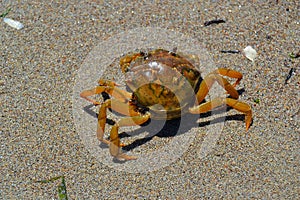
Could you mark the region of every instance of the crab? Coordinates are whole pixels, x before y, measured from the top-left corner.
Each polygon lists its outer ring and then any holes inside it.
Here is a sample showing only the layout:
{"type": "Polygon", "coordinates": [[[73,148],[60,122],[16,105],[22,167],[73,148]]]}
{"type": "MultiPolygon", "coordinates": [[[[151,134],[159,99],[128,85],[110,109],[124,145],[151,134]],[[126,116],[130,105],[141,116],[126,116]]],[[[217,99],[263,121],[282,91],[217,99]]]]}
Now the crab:
{"type": "Polygon", "coordinates": [[[240,112],[244,113],[245,116],[246,130],[248,130],[252,121],[252,111],[250,106],[246,103],[238,100],[239,95],[235,87],[241,80],[243,76],[240,72],[225,68],[219,68],[202,78],[199,71],[186,56],[174,52],[161,49],[156,49],[146,53],[142,52],[128,54],[120,59],[120,67],[126,78],[125,82],[128,89],[121,89],[118,84],[110,80],[100,79],[98,83],[99,85],[92,89],[81,91],[80,96],[92,103],[96,106],[100,105],[98,117],[97,133],[96,134],[99,141],[109,145],[110,155],[119,160],[134,160],[138,157],[128,155],[122,152],[121,147],[125,146],[120,140],[118,131],[120,127],[142,125],[150,119],[164,119],[169,120],[177,118],[186,113],[197,114],[205,113],[217,107],[225,105],[229,106],[240,112]],[[110,140],[105,139],[104,136],[108,108],[125,116],[112,126],[110,133],[110,140]],[[230,96],[225,98],[218,97],[206,102],[204,102],[209,90],[215,82],[224,88],[230,96]],[[111,96],[102,103],[90,98],[90,96],[101,93],[107,93],[111,96]],[[233,85],[226,79],[223,76],[237,79],[233,85]]]}

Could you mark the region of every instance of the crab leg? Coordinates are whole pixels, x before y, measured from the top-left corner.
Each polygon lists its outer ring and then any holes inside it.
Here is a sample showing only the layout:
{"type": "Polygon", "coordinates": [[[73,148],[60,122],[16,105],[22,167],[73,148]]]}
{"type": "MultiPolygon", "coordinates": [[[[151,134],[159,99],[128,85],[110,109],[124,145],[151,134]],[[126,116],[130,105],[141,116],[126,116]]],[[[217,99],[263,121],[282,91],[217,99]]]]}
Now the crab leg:
{"type": "Polygon", "coordinates": [[[212,72],[213,73],[222,75],[232,78],[237,78],[236,82],[233,85],[233,87],[236,87],[239,83],[243,77],[243,75],[239,72],[231,69],[223,68],[218,68],[218,69],[212,72]]]}
{"type": "Polygon", "coordinates": [[[127,103],[122,102],[116,99],[107,99],[101,106],[99,112],[98,118],[97,137],[100,141],[109,145],[111,155],[119,159],[123,159],[128,160],[136,159],[136,157],[130,156],[127,155],[121,152],[120,147],[124,146],[125,145],[121,144],[118,132],[119,127],[126,126],[132,126],[139,125],[144,123],[150,118],[150,114],[141,115],[141,114],[135,111],[135,107],[127,103]],[[107,109],[110,108],[115,111],[122,114],[131,117],[127,117],[123,118],[117,123],[112,127],[110,134],[110,141],[104,139],[105,126],[106,122],[107,114],[107,109]]]}
{"type": "Polygon", "coordinates": [[[213,72],[213,73],[208,74],[201,83],[198,91],[197,94],[196,93],[198,103],[201,103],[207,95],[212,85],[217,81],[219,84],[221,86],[229,93],[232,98],[237,99],[238,99],[239,95],[235,88],[224,78],[218,74],[217,74],[213,72]]]}
{"type": "Polygon", "coordinates": [[[80,96],[91,102],[95,105],[100,105],[100,103],[99,102],[89,98],[89,96],[96,95],[94,94],[99,94],[103,92],[105,92],[118,99],[124,102],[131,98],[131,93],[128,92],[117,87],[115,87],[117,84],[111,81],[109,81],[101,79],[100,81],[99,79],[99,86],[89,90],[86,90],[80,93],[80,96]]]}
{"type": "Polygon", "coordinates": [[[140,114],[136,112],[135,112],[133,108],[130,109],[130,105],[128,103],[124,103],[116,99],[109,99],[102,103],[102,104],[99,111],[98,118],[97,137],[99,140],[100,141],[105,143],[107,144],[111,143],[108,140],[104,139],[105,126],[107,117],[107,109],[109,109],[110,108],[119,113],[128,116],[135,116],[140,114]]]}
{"type": "Polygon", "coordinates": [[[129,117],[122,118],[121,120],[112,127],[110,134],[110,142],[111,142],[109,147],[110,151],[110,154],[114,157],[118,159],[133,160],[138,158],[136,157],[127,155],[121,151],[120,147],[123,146],[120,141],[119,135],[118,133],[119,127],[126,126],[131,126],[140,125],[144,123],[149,120],[150,116],[150,113],[145,113],[147,114],[137,116],[129,117]]]}
{"type": "Polygon", "coordinates": [[[251,107],[247,104],[243,102],[239,101],[235,99],[229,98],[215,98],[215,99],[197,106],[195,106],[189,109],[190,113],[195,114],[199,114],[207,112],[219,106],[226,104],[231,107],[238,111],[239,111],[245,114],[246,131],[247,130],[248,130],[252,121],[252,112],[251,107]]]}

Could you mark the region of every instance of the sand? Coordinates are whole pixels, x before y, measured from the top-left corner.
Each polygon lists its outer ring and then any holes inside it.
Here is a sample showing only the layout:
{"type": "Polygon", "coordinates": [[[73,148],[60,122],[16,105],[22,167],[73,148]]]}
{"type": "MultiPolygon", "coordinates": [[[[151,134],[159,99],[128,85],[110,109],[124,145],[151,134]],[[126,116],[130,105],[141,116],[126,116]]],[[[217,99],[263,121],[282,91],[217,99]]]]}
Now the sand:
{"type": "MultiPolygon", "coordinates": [[[[171,1],[162,3],[157,1],[124,3],[117,1],[110,3],[64,1],[50,4],[39,2],[5,1],[0,4],[0,14],[10,7],[13,9],[6,16],[24,23],[24,28],[18,31],[1,21],[0,26],[1,54],[0,58],[1,68],[0,96],[1,100],[0,161],[1,180],[0,187],[0,199],[58,199],[57,188],[59,180],[48,183],[37,183],[36,181],[64,175],[69,199],[272,199],[299,199],[299,85],[299,58],[290,59],[289,54],[299,52],[299,14],[300,4],[296,1],[243,1],[238,3],[221,1],[177,3],[171,1]],[[200,43],[211,60],[202,66],[227,67],[241,72],[244,76],[237,88],[240,93],[240,100],[249,104],[253,111],[253,124],[246,133],[243,115],[234,109],[201,119],[199,123],[194,123],[195,119],[184,123],[180,134],[173,136],[157,136],[148,141],[143,140],[145,134],[121,138],[127,145],[128,154],[140,156],[137,161],[116,163],[109,155],[107,147],[99,146],[95,133],[97,108],[89,107],[89,103],[78,97],[79,89],[88,89],[96,85],[102,71],[93,71],[94,67],[106,68],[128,50],[154,48],[157,43],[169,48],[180,46],[178,50],[197,50],[200,43]],[[248,44],[258,52],[258,56],[253,63],[241,54],[220,53],[221,50],[243,50],[248,44]],[[204,22],[222,18],[225,22],[204,27],[204,22]],[[220,125],[215,138],[208,134],[216,125],[220,125]],[[295,68],[295,72],[286,85],[285,80],[291,68],[295,68]],[[99,63],[92,62],[91,52],[96,52],[99,63]],[[125,37],[132,35],[137,29],[136,41],[125,37]],[[177,34],[185,35],[173,43],[177,34]],[[149,40],[152,28],[154,39],[149,40]],[[138,137],[141,141],[130,145],[138,137]],[[91,114],[86,113],[87,109],[92,109],[91,114]],[[186,42],[188,47],[180,47],[186,42]],[[158,28],[164,33],[159,35],[158,28]],[[212,145],[205,146],[205,141],[212,145]]],[[[130,127],[124,130],[129,134],[143,132],[155,133],[163,125],[151,120],[150,127],[130,127]]],[[[173,132],[176,121],[163,129],[167,134],[173,132]]],[[[108,78],[119,79],[117,72],[112,71],[108,78]]]]}

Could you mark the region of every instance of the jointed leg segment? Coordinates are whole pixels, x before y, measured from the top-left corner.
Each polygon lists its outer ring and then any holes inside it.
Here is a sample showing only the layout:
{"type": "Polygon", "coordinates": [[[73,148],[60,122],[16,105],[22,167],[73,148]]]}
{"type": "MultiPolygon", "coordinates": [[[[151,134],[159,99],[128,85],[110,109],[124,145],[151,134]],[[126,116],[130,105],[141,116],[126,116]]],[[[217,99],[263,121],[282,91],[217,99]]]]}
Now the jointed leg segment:
{"type": "Polygon", "coordinates": [[[103,79],[99,80],[99,86],[96,87],[92,89],[81,92],[80,96],[91,102],[95,105],[100,105],[101,103],[89,98],[89,96],[96,95],[94,94],[99,94],[103,92],[105,92],[114,97],[124,102],[131,98],[131,93],[128,92],[120,89],[118,88],[116,83],[112,81],[102,80],[103,79]]]}
{"type": "Polygon", "coordinates": [[[239,83],[243,77],[243,75],[239,72],[231,69],[225,68],[218,68],[218,69],[213,72],[213,73],[218,74],[232,78],[237,78],[236,82],[233,85],[233,87],[236,87],[239,83]]]}
{"type": "Polygon", "coordinates": [[[115,87],[117,85],[113,82],[109,81],[100,80],[99,85],[93,89],[84,91],[79,95],[82,97],[93,103],[95,105],[100,105],[100,103],[94,100],[89,98],[89,96],[105,92],[116,98],[114,99],[109,99],[102,103],[99,112],[98,117],[97,136],[98,140],[104,143],[109,145],[111,155],[119,159],[123,159],[128,160],[136,159],[136,157],[127,155],[121,152],[120,147],[125,145],[121,144],[118,132],[119,127],[126,126],[133,126],[142,124],[146,122],[150,117],[149,112],[143,115],[135,110],[135,106],[130,104],[129,101],[132,95],[128,92],[115,87]],[[111,141],[104,139],[105,128],[107,115],[107,109],[111,109],[115,111],[128,117],[123,118],[117,123],[112,127],[110,134],[110,140],[111,141]]]}
{"type": "Polygon", "coordinates": [[[238,99],[239,95],[235,88],[234,87],[239,83],[242,78],[242,74],[236,71],[229,69],[224,68],[220,68],[208,74],[201,83],[199,89],[197,93],[197,99],[198,103],[202,102],[207,95],[209,91],[209,90],[215,82],[216,82],[228,92],[232,98],[237,99],[238,99]],[[237,80],[234,85],[232,85],[224,78],[221,75],[227,76],[233,78],[237,78],[237,80]]]}
{"type": "Polygon", "coordinates": [[[209,90],[215,82],[218,82],[220,86],[221,86],[230,94],[231,98],[217,98],[203,104],[190,108],[190,113],[197,114],[204,113],[216,107],[226,104],[231,107],[245,114],[246,130],[248,130],[252,121],[252,114],[251,107],[247,104],[243,102],[237,100],[239,96],[238,93],[234,87],[238,85],[243,76],[242,74],[234,70],[224,68],[220,68],[208,74],[201,83],[199,87],[197,94],[197,99],[198,103],[201,103],[209,92],[209,90]],[[224,78],[221,75],[227,76],[231,78],[237,78],[237,81],[232,85],[224,78]]]}
{"type": "Polygon", "coordinates": [[[123,159],[128,160],[136,159],[136,157],[130,156],[127,155],[121,152],[120,147],[124,146],[120,141],[119,135],[118,132],[119,127],[126,126],[133,126],[142,124],[146,122],[150,118],[150,114],[148,113],[142,115],[139,113],[135,111],[135,107],[131,105],[127,102],[127,103],[122,102],[117,99],[107,99],[101,106],[99,111],[98,120],[97,133],[97,137],[100,141],[109,145],[109,147],[111,155],[119,159],[123,159]],[[104,139],[105,128],[107,115],[107,109],[110,109],[109,108],[124,115],[125,115],[130,117],[125,117],[123,118],[113,126],[110,132],[110,141],[104,139]]]}
{"type": "Polygon", "coordinates": [[[119,159],[131,160],[136,159],[138,158],[134,156],[129,156],[121,152],[120,147],[123,146],[120,142],[119,134],[118,133],[119,127],[126,126],[131,126],[140,125],[144,123],[149,120],[150,116],[149,112],[144,115],[135,116],[131,117],[127,117],[123,118],[117,123],[112,127],[110,134],[110,142],[111,142],[109,147],[111,155],[119,159]]]}
{"type": "Polygon", "coordinates": [[[229,98],[215,98],[215,99],[197,106],[195,106],[189,109],[190,113],[195,114],[199,114],[207,112],[217,107],[225,104],[245,114],[246,131],[247,130],[248,130],[252,121],[252,112],[251,107],[247,104],[243,102],[239,101],[235,99],[229,98]]]}

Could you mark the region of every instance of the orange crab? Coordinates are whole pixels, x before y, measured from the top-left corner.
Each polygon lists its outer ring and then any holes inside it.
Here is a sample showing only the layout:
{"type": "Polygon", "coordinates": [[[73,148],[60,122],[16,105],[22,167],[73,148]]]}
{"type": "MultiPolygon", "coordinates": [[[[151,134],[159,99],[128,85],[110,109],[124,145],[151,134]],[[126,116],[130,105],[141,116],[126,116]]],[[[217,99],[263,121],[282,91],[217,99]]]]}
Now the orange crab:
{"type": "Polygon", "coordinates": [[[225,104],[245,114],[246,130],[248,130],[252,121],[252,114],[251,107],[246,103],[237,100],[239,96],[238,93],[234,87],[239,83],[243,75],[236,71],[224,68],[220,68],[210,73],[202,79],[200,73],[187,58],[176,53],[161,49],[157,49],[144,54],[143,52],[126,55],[120,59],[120,66],[122,71],[126,76],[126,84],[131,92],[118,88],[118,86],[114,81],[100,79],[98,86],[92,89],[81,92],[80,96],[91,102],[95,105],[101,105],[98,117],[97,137],[100,141],[109,145],[110,152],[112,156],[118,159],[131,160],[138,158],[121,152],[120,147],[124,146],[120,141],[118,131],[119,127],[140,125],[146,122],[150,119],[175,119],[186,113],[199,114],[207,112],[217,107],[225,104]],[[112,126],[110,133],[110,140],[104,139],[104,133],[107,115],[107,109],[111,109],[125,116],[112,126]],[[216,81],[226,90],[230,97],[224,98],[216,98],[208,102],[202,103],[212,86],[216,81]],[[102,93],[108,93],[112,98],[106,100],[102,103],[89,98],[89,96],[102,93]],[[225,76],[238,79],[232,86],[223,76],[225,76]]]}

